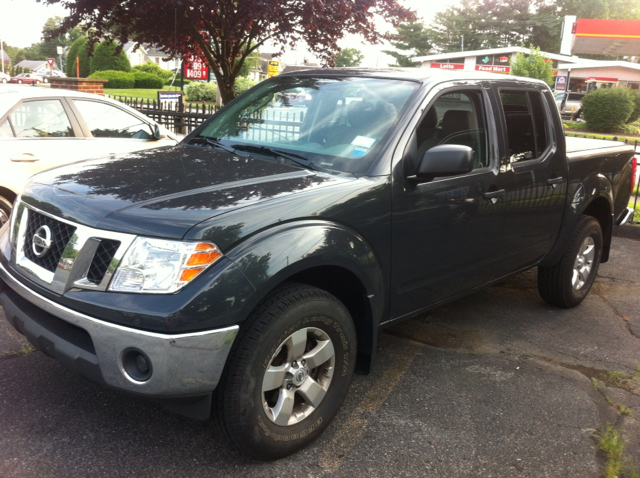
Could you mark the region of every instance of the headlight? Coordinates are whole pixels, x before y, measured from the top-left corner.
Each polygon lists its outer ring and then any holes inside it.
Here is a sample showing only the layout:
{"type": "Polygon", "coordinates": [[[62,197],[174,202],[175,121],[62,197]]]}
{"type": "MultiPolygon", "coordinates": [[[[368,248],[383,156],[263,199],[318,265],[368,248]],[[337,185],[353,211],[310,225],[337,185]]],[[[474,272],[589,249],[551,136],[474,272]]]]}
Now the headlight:
{"type": "Polygon", "coordinates": [[[172,293],[182,288],[220,258],[222,254],[214,243],[193,243],[138,237],[129,248],[120,262],[110,286],[108,290],[117,291],[147,293],[172,293]]]}

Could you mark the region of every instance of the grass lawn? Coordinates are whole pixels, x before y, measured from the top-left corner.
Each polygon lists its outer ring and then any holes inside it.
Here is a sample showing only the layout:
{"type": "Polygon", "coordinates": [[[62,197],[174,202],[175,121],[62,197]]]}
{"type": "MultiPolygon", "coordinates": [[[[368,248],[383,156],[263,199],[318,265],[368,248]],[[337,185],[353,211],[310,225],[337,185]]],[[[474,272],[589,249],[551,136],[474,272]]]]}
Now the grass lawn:
{"type": "MultiPolygon", "coordinates": [[[[104,95],[113,95],[124,96],[149,99],[157,99],[157,90],[153,89],[114,89],[104,88],[104,95]]],[[[180,86],[170,88],[167,85],[163,86],[163,91],[180,91],[180,86]]]]}

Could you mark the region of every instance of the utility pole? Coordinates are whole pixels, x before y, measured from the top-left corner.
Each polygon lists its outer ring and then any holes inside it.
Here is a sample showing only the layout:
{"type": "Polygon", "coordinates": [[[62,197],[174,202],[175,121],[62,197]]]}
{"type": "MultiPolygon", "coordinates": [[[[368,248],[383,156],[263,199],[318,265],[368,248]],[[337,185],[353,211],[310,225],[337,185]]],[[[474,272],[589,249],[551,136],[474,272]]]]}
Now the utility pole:
{"type": "Polygon", "coordinates": [[[461,51],[464,52],[464,34],[462,34],[461,37],[461,51]]]}

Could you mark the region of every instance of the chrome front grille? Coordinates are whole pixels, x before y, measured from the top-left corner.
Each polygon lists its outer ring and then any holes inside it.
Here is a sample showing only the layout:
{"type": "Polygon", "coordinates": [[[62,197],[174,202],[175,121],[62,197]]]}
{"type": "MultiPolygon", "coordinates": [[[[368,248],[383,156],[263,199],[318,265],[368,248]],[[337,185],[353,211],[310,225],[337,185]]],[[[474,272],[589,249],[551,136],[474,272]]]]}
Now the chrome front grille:
{"type": "Polygon", "coordinates": [[[101,283],[120,245],[120,241],[110,240],[101,240],[100,244],[97,249],[94,255],[87,274],[87,280],[97,285],[101,283]]]}
{"type": "Polygon", "coordinates": [[[52,242],[46,253],[39,257],[37,256],[33,246],[30,248],[28,243],[24,250],[24,254],[29,260],[48,271],[55,272],[63,252],[76,229],[75,227],[34,211],[28,215],[28,221],[26,231],[26,238],[32,238],[43,226],[48,228],[51,234],[52,242]]]}
{"type": "Polygon", "coordinates": [[[73,288],[100,290],[106,290],[117,265],[136,236],[127,234],[92,228],[57,217],[37,209],[20,201],[14,209],[15,219],[12,223],[12,263],[22,274],[38,284],[54,292],[62,294],[73,288]]]}

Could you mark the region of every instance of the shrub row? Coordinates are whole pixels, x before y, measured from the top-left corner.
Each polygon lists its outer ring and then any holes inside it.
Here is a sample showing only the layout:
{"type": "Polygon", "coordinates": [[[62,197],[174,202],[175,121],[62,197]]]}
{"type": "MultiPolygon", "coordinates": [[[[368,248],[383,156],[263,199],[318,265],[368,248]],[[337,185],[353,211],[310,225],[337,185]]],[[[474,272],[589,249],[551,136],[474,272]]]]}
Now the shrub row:
{"type": "Polygon", "coordinates": [[[131,73],[121,71],[108,70],[104,71],[97,71],[88,76],[91,78],[97,78],[109,80],[105,85],[105,88],[120,89],[130,89],[134,88],[149,89],[162,89],[164,83],[162,79],[152,74],[139,71],[131,73]]]}
{"type": "Polygon", "coordinates": [[[582,99],[582,113],[589,129],[594,131],[606,133],[619,131],[623,129],[625,125],[637,121],[640,117],[640,93],[636,90],[632,90],[625,88],[609,88],[605,89],[601,88],[590,92],[582,99]]]}

